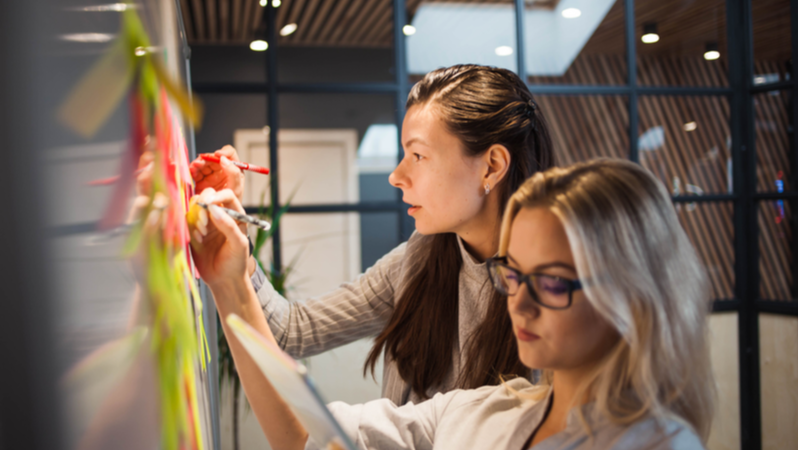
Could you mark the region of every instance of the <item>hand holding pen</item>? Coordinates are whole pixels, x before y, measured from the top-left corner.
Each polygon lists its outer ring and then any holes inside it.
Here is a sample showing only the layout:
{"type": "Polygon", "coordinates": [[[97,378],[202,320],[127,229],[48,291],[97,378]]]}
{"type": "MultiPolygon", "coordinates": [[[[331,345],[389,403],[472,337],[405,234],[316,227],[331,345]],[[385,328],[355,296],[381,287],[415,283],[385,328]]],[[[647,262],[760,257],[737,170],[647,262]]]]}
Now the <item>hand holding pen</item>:
{"type": "MultiPolygon", "coordinates": [[[[249,256],[249,244],[245,233],[241,230],[232,216],[225,209],[232,211],[238,218],[247,217],[240,202],[231,190],[227,189],[218,192],[208,187],[200,195],[193,197],[187,220],[190,230],[193,259],[202,278],[210,285],[221,285],[233,280],[249,276],[252,270],[255,270],[254,261],[249,256]]],[[[249,218],[255,221],[259,219],[249,218]]]]}
{"type": "Polygon", "coordinates": [[[225,189],[230,189],[240,201],[242,201],[244,188],[245,176],[242,170],[232,163],[239,161],[239,157],[234,147],[227,145],[212,154],[219,158],[218,162],[207,161],[200,157],[191,162],[189,169],[196,185],[195,192],[199,193],[208,188],[212,188],[216,191],[221,191],[225,189]]]}

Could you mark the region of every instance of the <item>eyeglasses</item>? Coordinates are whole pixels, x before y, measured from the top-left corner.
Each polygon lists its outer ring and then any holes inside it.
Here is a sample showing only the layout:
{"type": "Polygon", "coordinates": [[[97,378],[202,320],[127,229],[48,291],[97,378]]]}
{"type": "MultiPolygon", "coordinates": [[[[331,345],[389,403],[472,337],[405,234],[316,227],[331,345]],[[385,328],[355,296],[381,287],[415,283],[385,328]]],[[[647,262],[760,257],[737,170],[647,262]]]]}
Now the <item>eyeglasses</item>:
{"type": "Polygon", "coordinates": [[[495,257],[487,260],[487,268],[494,287],[499,293],[505,296],[512,296],[517,293],[521,284],[525,284],[533,300],[540,305],[552,309],[565,309],[571,306],[573,292],[583,288],[580,280],[571,280],[560,277],[543,274],[523,274],[519,271],[508,266],[507,257],[495,257]]]}

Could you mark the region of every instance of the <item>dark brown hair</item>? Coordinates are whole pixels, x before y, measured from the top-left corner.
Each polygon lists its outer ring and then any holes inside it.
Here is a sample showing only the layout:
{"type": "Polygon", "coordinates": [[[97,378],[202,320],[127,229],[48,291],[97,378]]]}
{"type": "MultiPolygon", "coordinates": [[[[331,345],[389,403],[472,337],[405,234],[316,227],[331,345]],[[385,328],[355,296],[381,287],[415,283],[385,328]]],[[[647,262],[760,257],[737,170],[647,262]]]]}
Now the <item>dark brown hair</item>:
{"type": "MultiPolygon", "coordinates": [[[[449,131],[461,140],[466,154],[477,158],[495,144],[505,145],[511,155],[510,167],[505,177],[496,187],[502,195],[497,217],[502,216],[505,204],[521,183],[536,172],[550,168],[553,162],[552,145],[546,123],[524,82],[514,73],[504,69],[473,65],[459,65],[432,71],[413,87],[405,107],[432,104],[449,131]]],[[[427,398],[427,390],[442,385],[453,364],[453,353],[457,346],[458,324],[459,275],[463,262],[455,233],[444,233],[433,236],[427,260],[420,262],[422,270],[417,271],[408,279],[387,325],[378,336],[365,364],[364,371],[373,370],[383,349],[396,364],[401,376],[421,398],[427,398]]],[[[501,375],[529,376],[530,370],[520,362],[504,297],[493,291],[485,320],[478,326],[467,344],[467,358],[457,382],[457,387],[470,388],[499,383],[501,375]]]]}

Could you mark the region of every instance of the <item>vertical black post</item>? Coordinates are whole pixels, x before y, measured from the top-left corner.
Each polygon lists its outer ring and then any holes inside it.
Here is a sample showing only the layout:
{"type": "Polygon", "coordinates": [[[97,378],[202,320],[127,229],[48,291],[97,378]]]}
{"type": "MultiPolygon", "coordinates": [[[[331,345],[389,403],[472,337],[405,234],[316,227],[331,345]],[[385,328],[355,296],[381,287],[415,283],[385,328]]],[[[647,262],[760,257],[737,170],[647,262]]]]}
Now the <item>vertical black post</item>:
{"type": "MultiPolygon", "coordinates": [[[[406,65],[406,49],[403,28],[406,24],[406,17],[405,0],[393,0],[393,20],[395,75],[395,94],[396,112],[395,117],[398,133],[398,152],[397,159],[398,163],[403,159],[403,152],[401,136],[402,126],[405,114],[405,105],[408,93],[408,77],[406,65]]],[[[402,203],[402,191],[397,190],[396,197],[398,205],[398,240],[403,241],[414,232],[413,221],[407,220],[402,203]]]]}
{"type": "Polygon", "coordinates": [[[269,130],[270,180],[271,202],[273,215],[272,219],[276,226],[273,232],[272,244],[273,248],[273,268],[278,271],[282,271],[281,240],[280,225],[277,221],[277,215],[280,208],[279,191],[278,132],[279,128],[278,113],[277,72],[277,53],[276,12],[272,2],[268,0],[268,4],[264,8],[266,22],[268,49],[266,53],[268,96],[268,108],[267,115],[269,130]]]}
{"type": "MultiPolygon", "coordinates": [[[[798,185],[798,176],[796,172],[798,165],[798,97],[797,65],[798,45],[798,32],[797,25],[798,5],[797,1],[791,1],[792,30],[792,50],[791,69],[792,87],[789,97],[789,131],[789,157],[790,165],[786,175],[785,191],[796,193],[798,185]]],[[[791,273],[795,275],[791,288],[796,300],[798,291],[798,282],[796,274],[798,273],[797,234],[797,196],[785,201],[791,205],[792,214],[788,215],[790,230],[793,230],[792,239],[788,242],[793,250],[791,261],[791,273]]]]}
{"type": "Polygon", "coordinates": [[[749,1],[726,0],[729,71],[729,81],[732,89],[730,110],[731,150],[732,155],[735,203],[734,208],[735,268],[735,295],[740,304],[738,313],[741,449],[761,450],[761,432],[760,375],[758,312],[755,300],[758,296],[759,257],[758,250],[758,212],[754,198],[757,160],[755,146],[752,88],[752,43],[751,10],[749,1]]]}
{"type": "Polygon", "coordinates": [[[517,73],[526,85],[527,83],[527,79],[525,59],[525,32],[524,28],[525,8],[525,0],[515,0],[516,37],[517,65],[517,73]]]}
{"type": "Polygon", "coordinates": [[[637,35],[635,23],[635,17],[634,0],[625,0],[625,26],[626,52],[628,71],[627,84],[629,88],[629,160],[639,163],[638,140],[638,93],[636,88],[637,84],[637,70],[636,57],[637,35]]]}

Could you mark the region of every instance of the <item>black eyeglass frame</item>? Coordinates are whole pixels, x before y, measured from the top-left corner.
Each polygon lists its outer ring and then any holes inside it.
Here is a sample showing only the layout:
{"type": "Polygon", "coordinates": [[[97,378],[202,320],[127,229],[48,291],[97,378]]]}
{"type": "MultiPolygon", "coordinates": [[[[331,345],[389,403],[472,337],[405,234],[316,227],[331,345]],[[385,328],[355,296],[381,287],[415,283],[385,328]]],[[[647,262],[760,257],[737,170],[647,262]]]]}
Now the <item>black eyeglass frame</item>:
{"type": "Polygon", "coordinates": [[[504,287],[498,285],[499,281],[494,276],[493,270],[496,266],[500,266],[516,274],[522,282],[527,288],[530,295],[534,302],[543,307],[554,310],[563,310],[569,308],[572,303],[572,295],[574,291],[582,289],[583,286],[580,280],[572,280],[548,274],[537,273],[525,274],[509,266],[507,257],[493,257],[486,260],[486,266],[492,284],[496,291],[503,295],[516,295],[508,293],[504,287]],[[560,307],[556,307],[544,304],[539,298],[533,284],[534,277],[544,277],[557,280],[566,284],[568,288],[568,301],[566,306],[560,307]]]}

